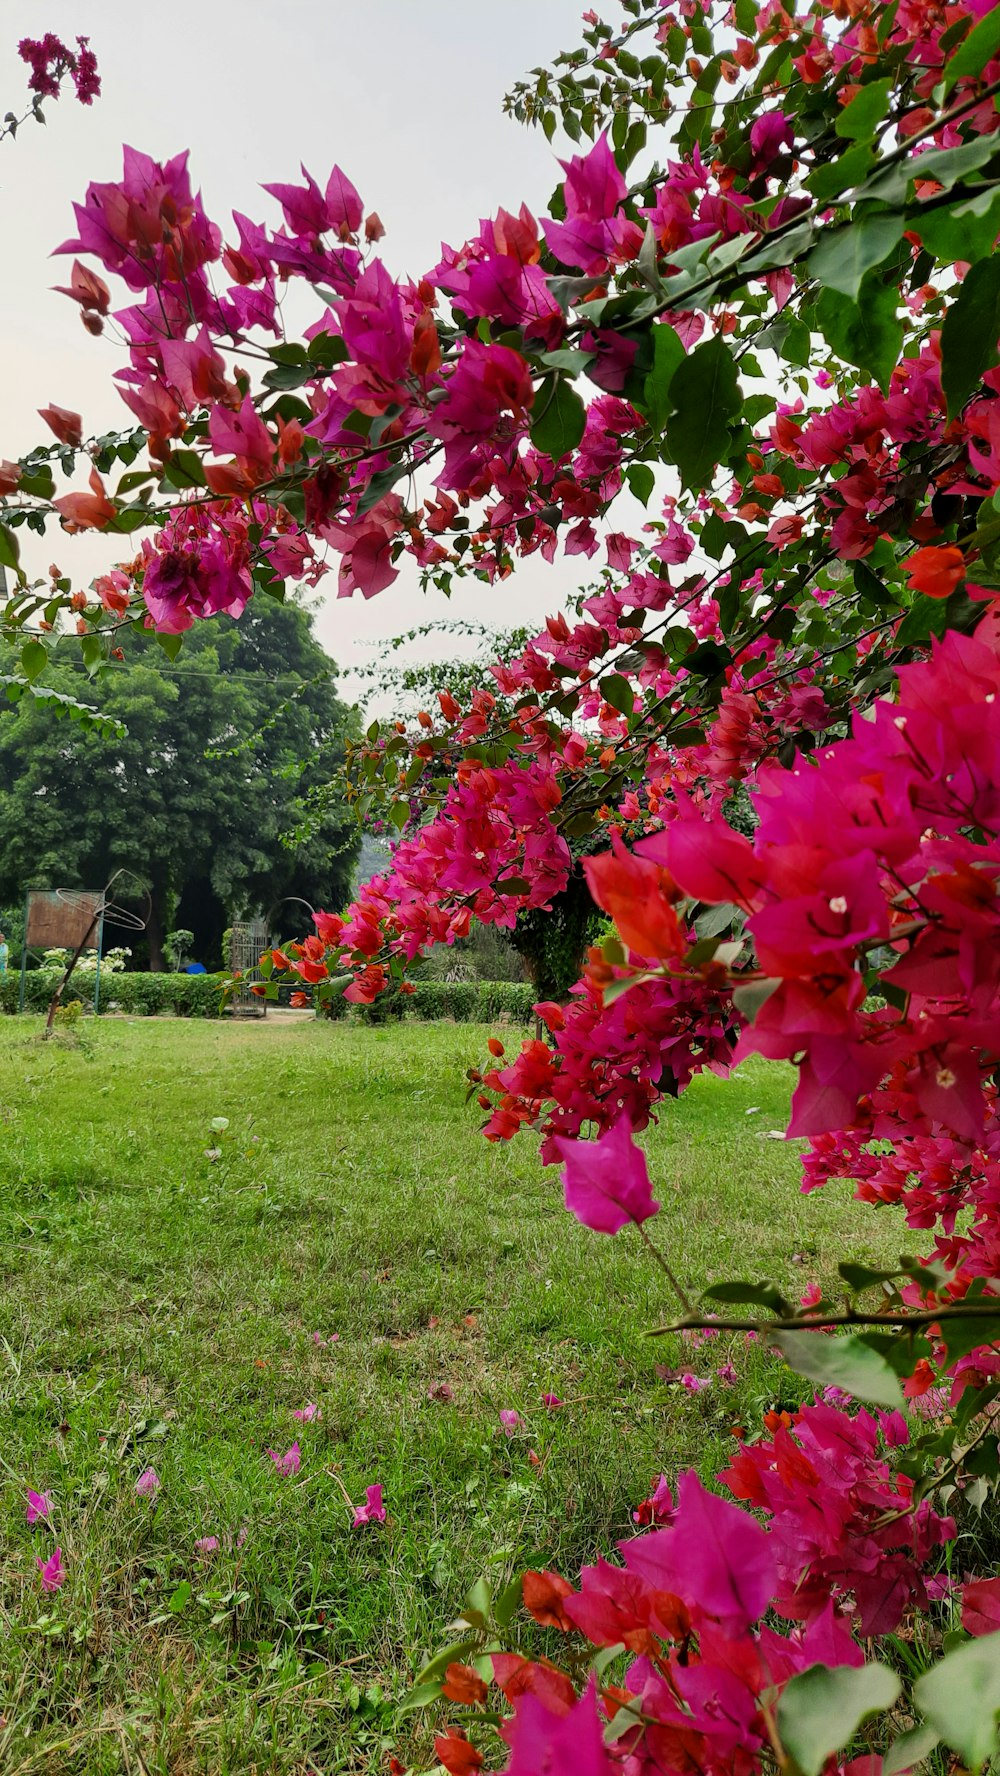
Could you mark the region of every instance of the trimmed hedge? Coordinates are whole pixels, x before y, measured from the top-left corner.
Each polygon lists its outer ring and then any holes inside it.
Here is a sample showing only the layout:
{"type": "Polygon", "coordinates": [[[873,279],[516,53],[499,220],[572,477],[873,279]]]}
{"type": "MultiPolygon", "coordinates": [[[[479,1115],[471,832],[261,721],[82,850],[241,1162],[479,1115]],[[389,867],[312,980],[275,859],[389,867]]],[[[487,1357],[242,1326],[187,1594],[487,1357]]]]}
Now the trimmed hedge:
{"type": "MultiPolygon", "coordinates": [[[[412,995],[387,995],[371,1006],[350,1007],[342,996],[331,1000],[325,1015],[338,1019],[348,1014],[370,1023],[383,1023],[393,1016],[429,1021],[448,1019],[458,1022],[492,1023],[500,1020],[529,1024],[536,995],[531,983],[419,981],[412,995]]],[[[221,982],[224,976],[145,973],[111,973],[101,977],[99,1009],[103,1014],[112,1006],[126,1015],[147,1016],[168,1012],[184,1017],[209,1018],[222,1014],[221,982]]],[[[58,977],[44,970],[32,970],[26,975],[25,1011],[37,1013],[46,1011],[58,977]]],[[[11,1014],[18,1010],[19,972],[11,971],[0,983],[0,1012],[11,1014]]],[[[93,976],[75,974],[68,986],[64,1001],[79,999],[89,1011],[93,997],[93,976]]]]}
{"type": "Polygon", "coordinates": [[[431,1021],[442,1018],[450,1018],[457,1022],[489,1023],[501,1019],[527,1024],[533,1017],[532,1008],[538,994],[530,983],[494,982],[434,982],[420,981],[406,1001],[410,1014],[420,1020],[431,1021]]]}
{"type": "MultiPolygon", "coordinates": [[[[219,1016],[222,1009],[221,976],[147,973],[105,973],[100,980],[99,1011],[106,1012],[112,1005],[123,1013],[135,1016],[151,1016],[165,1011],[183,1017],[210,1018],[219,1016]]],[[[42,970],[31,970],[25,977],[25,1010],[38,1013],[47,1010],[58,976],[42,970]]],[[[70,978],[63,1003],[79,999],[88,1010],[93,1004],[93,975],[77,974],[70,978]]],[[[0,984],[0,1012],[17,1013],[20,983],[19,972],[9,972],[0,984]]]]}

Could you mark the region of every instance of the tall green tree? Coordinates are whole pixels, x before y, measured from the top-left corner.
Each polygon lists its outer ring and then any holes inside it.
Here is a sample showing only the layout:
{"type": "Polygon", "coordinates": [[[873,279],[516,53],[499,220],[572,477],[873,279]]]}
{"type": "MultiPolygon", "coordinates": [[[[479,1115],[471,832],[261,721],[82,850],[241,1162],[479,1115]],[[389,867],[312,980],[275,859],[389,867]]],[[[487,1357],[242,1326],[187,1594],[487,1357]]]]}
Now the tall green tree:
{"type": "MultiPolygon", "coordinates": [[[[210,962],[220,959],[222,931],[234,918],[251,913],[270,915],[275,929],[302,929],[304,908],[280,905],[290,895],[333,908],[348,897],[359,844],[356,828],[339,791],[339,774],[355,715],[336,695],[336,667],[314,637],[307,610],[262,597],[255,600],[238,625],[228,620],[193,630],[173,661],[152,636],[135,637],[126,663],[102,672],[95,701],[125,725],[125,736],[113,741],[59,718],[49,706],[28,699],[0,713],[0,902],[18,899],[29,885],[101,887],[118,868],[128,868],[147,883],[152,904],[145,947],[150,967],[163,966],[163,939],[173,924],[195,932],[195,955],[210,962]]],[[[82,695],[81,670],[58,656],[48,679],[57,687],[82,695]]]]}

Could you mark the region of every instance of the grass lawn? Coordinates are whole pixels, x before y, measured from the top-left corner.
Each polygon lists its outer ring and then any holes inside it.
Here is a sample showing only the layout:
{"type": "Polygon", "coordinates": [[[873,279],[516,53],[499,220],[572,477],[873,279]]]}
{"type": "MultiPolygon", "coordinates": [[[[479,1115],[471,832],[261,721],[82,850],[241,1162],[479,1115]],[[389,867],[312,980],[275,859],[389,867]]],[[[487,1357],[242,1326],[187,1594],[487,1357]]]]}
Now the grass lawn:
{"type": "MultiPolygon", "coordinates": [[[[486,1031],[463,1025],[366,1028],[270,1018],[265,1025],[106,1020],[42,1046],[39,1019],[0,1019],[0,1762],[6,1776],[173,1776],[380,1769],[385,1748],[400,1743],[391,1710],[483,1572],[496,1587],[526,1563],[573,1569],[624,1534],[654,1475],[692,1463],[710,1477],[731,1449],[731,1427],[802,1387],[757,1345],[724,1336],[693,1349],[643,1333],[672,1312],[661,1279],[629,1231],[610,1240],[581,1229],[563,1210],[557,1171],[540,1168],[532,1137],[491,1147],[464,1106],[463,1068],[484,1058],[486,1031]],[[347,1503],[381,1482],[389,1521],[355,1530],[347,1503]],[[67,1570],[61,1591],[43,1594],[35,1564],[59,1540],[67,1570]],[[53,1495],[53,1530],[25,1525],[26,1487],[53,1495]],[[657,1372],[657,1364],[715,1378],[696,1396],[657,1372]],[[301,1444],[301,1471],[282,1477],[265,1453],[301,1444]],[[135,1480],[151,1464],[162,1482],[155,1499],[136,1496],[135,1480]],[[513,1407],[526,1428],[508,1439],[497,1414],[513,1407]],[[293,1419],[307,1401],[322,1407],[321,1422],[293,1419]],[[713,1372],[731,1360],[739,1381],[729,1388],[713,1372]],[[566,1403],[552,1414],[540,1402],[549,1391],[566,1403]],[[214,1535],[220,1548],[200,1555],[194,1544],[214,1535]],[[454,1399],[428,1397],[443,1382],[454,1399]]],[[[845,1188],[800,1196],[796,1150],[769,1136],[785,1122],[790,1070],[751,1062],[728,1081],[701,1079],[646,1138],[661,1214],[652,1225],[675,1270],[697,1288],[725,1275],[772,1276],[798,1294],[847,1253],[876,1261],[899,1248],[895,1222],[853,1205],[845,1188]]],[[[432,1764],[425,1721],[412,1728],[432,1764]]]]}

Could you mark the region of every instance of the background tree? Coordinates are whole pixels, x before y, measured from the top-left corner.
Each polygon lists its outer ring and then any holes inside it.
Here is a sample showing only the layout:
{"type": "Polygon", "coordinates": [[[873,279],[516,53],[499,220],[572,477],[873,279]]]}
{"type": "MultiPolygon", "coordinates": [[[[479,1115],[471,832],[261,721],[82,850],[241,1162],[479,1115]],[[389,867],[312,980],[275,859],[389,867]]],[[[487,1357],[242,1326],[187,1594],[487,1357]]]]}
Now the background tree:
{"type": "MultiPolygon", "coordinates": [[[[335,693],[336,668],[312,634],[311,618],[304,607],[259,599],[239,625],[226,618],[189,636],[180,656],[171,662],[153,637],[139,636],[128,665],[105,670],[100,702],[127,730],[114,741],[59,719],[48,705],[28,699],[0,715],[0,899],[16,902],[29,885],[102,885],[116,868],[127,867],[148,882],[152,905],[146,949],[150,967],[162,968],[164,938],[175,923],[194,932],[193,955],[218,961],[223,929],[243,912],[273,913],[281,930],[280,900],[299,895],[314,904],[337,906],[349,893],[359,842],[356,828],[336,789],[325,791],[321,804],[307,819],[305,798],[312,783],[334,784],[354,715],[335,693]]],[[[57,653],[50,679],[55,687],[79,692],[81,672],[57,653]]],[[[292,928],[304,917],[301,905],[291,911],[292,928]]]]}

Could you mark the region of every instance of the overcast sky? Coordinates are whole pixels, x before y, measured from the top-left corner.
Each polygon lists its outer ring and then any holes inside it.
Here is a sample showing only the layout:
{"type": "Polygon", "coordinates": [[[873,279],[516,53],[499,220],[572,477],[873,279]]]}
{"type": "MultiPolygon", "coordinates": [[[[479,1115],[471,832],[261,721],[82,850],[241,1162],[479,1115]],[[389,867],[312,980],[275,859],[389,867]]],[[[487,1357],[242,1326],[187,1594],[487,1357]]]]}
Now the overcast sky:
{"type": "MultiPolygon", "coordinates": [[[[162,160],[186,147],[209,214],[227,231],[233,208],[276,224],[281,214],[260,183],[295,179],[301,159],[322,184],[332,164],[339,163],[387,227],[382,250],[393,271],[419,274],[437,260],[441,240],[460,245],[483,216],[526,200],[538,213],[561,174],[541,131],[525,129],[502,115],[503,94],[518,77],[577,41],[583,0],[504,0],[503,6],[468,0],[248,0],[232,7],[201,0],[176,0],[167,8],[114,0],[5,0],[0,48],[0,111],[23,109],[27,71],[15,53],[21,36],[90,34],[104,83],[101,99],[84,109],[70,93],[46,105],[47,127],[26,123],[15,142],[0,142],[2,408],[0,412],[0,456],[14,457],[49,435],[36,410],[52,401],[82,413],[85,432],[124,425],[130,417],[109,379],[122,360],[114,344],[86,335],[73,304],[50,289],[67,278],[71,261],[48,256],[74,229],[70,203],[82,199],[88,180],[118,177],[123,141],[162,160]]],[[[494,593],[472,581],[451,599],[421,594],[411,563],[394,586],[369,602],[324,594],[318,632],[342,665],[371,658],[364,644],[443,614],[480,617],[494,624],[540,621],[575,581],[573,564],[550,569],[538,561],[494,593]]],[[[39,573],[55,558],[79,584],[108,563],[107,540],[65,537],[53,531],[28,562],[39,573]]]]}

